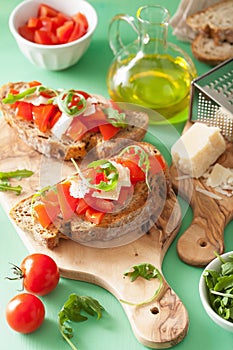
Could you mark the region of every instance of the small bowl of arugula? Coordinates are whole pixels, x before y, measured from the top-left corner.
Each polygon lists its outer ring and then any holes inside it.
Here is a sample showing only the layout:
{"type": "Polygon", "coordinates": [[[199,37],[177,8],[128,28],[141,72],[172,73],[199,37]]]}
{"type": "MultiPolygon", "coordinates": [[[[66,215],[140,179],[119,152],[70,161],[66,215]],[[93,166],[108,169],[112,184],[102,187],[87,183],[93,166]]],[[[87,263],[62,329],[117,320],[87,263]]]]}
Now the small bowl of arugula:
{"type": "Polygon", "coordinates": [[[233,251],[220,255],[216,254],[216,258],[209,263],[204,270],[201,276],[199,284],[199,290],[201,301],[205,310],[211,319],[218,325],[226,330],[233,332],[233,251]]]}

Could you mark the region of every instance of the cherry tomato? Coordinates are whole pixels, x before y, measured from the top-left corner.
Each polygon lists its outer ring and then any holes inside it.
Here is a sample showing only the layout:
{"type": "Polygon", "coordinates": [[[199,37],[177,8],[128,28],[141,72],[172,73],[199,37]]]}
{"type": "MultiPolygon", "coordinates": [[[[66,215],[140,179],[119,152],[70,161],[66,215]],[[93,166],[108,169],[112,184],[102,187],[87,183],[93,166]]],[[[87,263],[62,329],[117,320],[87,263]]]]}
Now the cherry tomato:
{"type": "Polygon", "coordinates": [[[36,253],[28,256],[22,261],[20,268],[22,272],[23,281],[24,287],[27,291],[35,294],[41,296],[45,295],[49,293],[54,290],[57,285],[59,281],[60,275],[58,267],[54,260],[50,257],[44,254],[36,253]]]}
{"type": "Polygon", "coordinates": [[[12,298],[8,303],[6,307],[6,319],[10,327],[16,331],[22,333],[29,333],[33,332],[40,327],[44,320],[45,314],[45,309],[43,304],[41,300],[37,296],[27,293],[21,293],[12,298]]]}

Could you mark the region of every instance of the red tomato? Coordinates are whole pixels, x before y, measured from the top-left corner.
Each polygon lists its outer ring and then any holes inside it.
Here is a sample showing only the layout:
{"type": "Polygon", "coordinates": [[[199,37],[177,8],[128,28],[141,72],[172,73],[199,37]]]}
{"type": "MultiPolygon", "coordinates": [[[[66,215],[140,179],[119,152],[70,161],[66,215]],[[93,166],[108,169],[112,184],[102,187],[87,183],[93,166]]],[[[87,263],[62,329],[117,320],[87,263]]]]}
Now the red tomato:
{"type": "Polygon", "coordinates": [[[33,110],[33,116],[34,122],[37,126],[41,132],[46,132],[48,128],[49,122],[53,117],[57,111],[57,107],[52,104],[47,104],[49,105],[41,105],[37,106],[33,105],[32,112],[33,110]]]}
{"type": "Polygon", "coordinates": [[[145,174],[144,172],[135,162],[128,159],[123,159],[119,161],[122,165],[129,168],[130,172],[130,179],[133,184],[139,181],[145,181],[145,174]]]}
{"type": "Polygon", "coordinates": [[[85,214],[86,217],[88,221],[93,223],[97,225],[100,224],[100,223],[103,218],[105,214],[106,213],[100,212],[99,212],[89,207],[86,211],[85,214]]]}
{"type": "Polygon", "coordinates": [[[79,215],[85,214],[86,210],[90,207],[89,206],[83,198],[80,198],[78,201],[78,203],[76,209],[76,213],[79,215]]]}
{"type": "Polygon", "coordinates": [[[38,253],[33,254],[29,255],[22,261],[20,268],[22,273],[23,281],[24,288],[29,292],[33,293],[37,295],[42,296],[47,294],[54,290],[57,285],[59,281],[60,276],[59,269],[56,263],[52,258],[47,255],[38,253]]]}
{"type": "Polygon", "coordinates": [[[31,121],[33,119],[32,110],[32,105],[33,104],[22,101],[19,101],[18,106],[17,104],[17,109],[16,113],[17,117],[19,117],[25,120],[31,121]]]}
{"type": "Polygon", "coordinates": [[[109,123],[107,124],[105,124],[99,125],[99,129],[105,141],[109,140],[117,134],[120,129],[119,127],[115,127],[115,126],[109,123]]]}
{"type": "Polygon", "coordinates": [[[65,220],[69,220],[72,216],[76,209],[78,202],[78,198],[75,198],[70,195],[70,182],[64,182],[56,184],[58,196],[58,200],[60,207],[63,219],[65,220]]]}
{"type": "Polygon", "coordinates": [[[72,21],[66,21],[63,25],[57,28],[56,33],[58,40],[58,42],[62,44],[67,43],[70,36],[73,30],[74,26],[74,22],[72,21]]]}
{"type": "Polygon", "coordinates": [[[44,306],[42,302],[39,298],[34,295],[27,293],[23,293],[17,295],[10,300],[7,305],[6,310],[6,319],[9,325],[12,329],[16,331],[24,334],[33,332],[40,327],[44,320],[45,314],[45,310],[44,306]]]}
{"type": "Polygon", "coordinates": [[[46,4],[40,4],[38,11],[38,17],[53,17],[57,16],[59,12],[57,10],[50,6],[46,4]]]}
{"type": "Polygon", "coordinates": [[[60,12],[54,8],[48,5],[42,3],[40,4],[37,17],[33,17],[29,18],[27,22],[23,25],[18,28],[19,34],[28,40],[39,44],[46,45],[50,45],[63,44],[72,41],[76,40],[86,34],[88,29],[88,23],[87,19],[85,15],[79,12],[72,17],[64,13],[60,12]]]}

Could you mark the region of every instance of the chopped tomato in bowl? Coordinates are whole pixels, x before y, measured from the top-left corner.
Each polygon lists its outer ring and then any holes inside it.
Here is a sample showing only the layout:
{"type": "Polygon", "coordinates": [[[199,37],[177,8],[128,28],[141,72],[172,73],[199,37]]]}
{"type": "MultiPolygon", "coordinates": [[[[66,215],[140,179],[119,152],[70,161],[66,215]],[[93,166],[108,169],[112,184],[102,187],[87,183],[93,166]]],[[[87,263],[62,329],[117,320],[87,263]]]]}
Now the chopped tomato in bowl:
{"type": "Polygon", "coordinates": [[[33,63],[42,68],[53,70],[59,70],[68,68],[77,62],[87,50],[90,44],[92,37],[97,25],[98,20],[96,12],[93,6],[84,0],[77,1],[73,0],[66,2],[62,0],[47,0],[43,2],[39,0],[28,0],[20,3],[12,12],[9,19],[9,24],[10,30],[23,54],[33,63]]]}

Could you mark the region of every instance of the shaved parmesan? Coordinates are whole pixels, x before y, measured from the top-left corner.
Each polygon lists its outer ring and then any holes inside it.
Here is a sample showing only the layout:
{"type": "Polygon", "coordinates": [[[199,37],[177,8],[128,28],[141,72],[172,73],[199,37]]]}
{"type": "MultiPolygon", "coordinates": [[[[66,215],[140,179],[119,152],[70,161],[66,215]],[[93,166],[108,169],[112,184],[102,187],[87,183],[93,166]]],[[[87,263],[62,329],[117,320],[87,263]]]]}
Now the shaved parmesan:
{"type": "Polygon", "coordinates": [[[233,169],[223,167],[223,166],[217,163],[208,171],[208,172],[203,175],[206,181],[206,185],[216,189],[214,190],[218,192],[229,197],[233,196],[233,169]]]}
{"type": "Polygon", "coordinates": [[[223,197],[219,196],[212,192],[204,189],[199,186],[195,186],[197,187],[195,188],[197,192],[199,192],[214,199],[221,200],[222,198],[223,197]]]}

